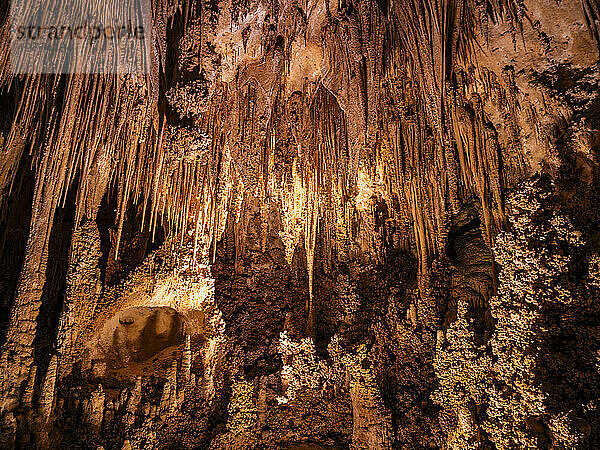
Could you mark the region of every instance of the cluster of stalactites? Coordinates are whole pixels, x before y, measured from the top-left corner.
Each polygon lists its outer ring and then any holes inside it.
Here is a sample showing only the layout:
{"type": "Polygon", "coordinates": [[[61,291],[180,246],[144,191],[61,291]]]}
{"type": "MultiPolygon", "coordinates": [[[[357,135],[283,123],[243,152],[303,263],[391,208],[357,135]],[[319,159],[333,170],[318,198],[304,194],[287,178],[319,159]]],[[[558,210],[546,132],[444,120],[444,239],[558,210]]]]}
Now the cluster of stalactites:
{"type": "MultiPolygon", "coordinates": [[[[369,181],[387,186],[386,199],[398,198],[401,210],[393,213],[412,226],[412,241],[424,273],[434,256],[444,251],[448,218],[457,211],[461,197],[478,196],[488,245],[503,221],[501,161],[498,146],[476,99],[449,89],[458,62],[468,63],[478,7],[469,1],[404,0],[384,6],[365,0],[327,12],[327,21],[323,31],[323,73],[320,81],[304,81],[302,90],[286,98],[285,80],[290,66],[292,41],[307,34],[307,18],[295,9],[281,9],[284,45],[280,46],[272,33],[263,35],[264,58],[239,67],[237,81],[211,88],[208,106],[192,128],[170,125],[158,109],[159,71],[165,67],[167,30],[175,12],[183,8],[186,21],[196,13],[187,5],[153,1],[153,48],[150,74],[140,77],[113,75],[30,76],[23,79],[23,92],[6,149],[15,148],[8,164],[16,168],[26,147],[18,144],[22,136],[28,135],[38,182],[34,204],[50,204],[42,223],[51,224],[54,209],[65,200],[70,187],[77,180],[77,217],[94,214],[107,187],[117,194],[118,247],[127,206],[136,201],[144,204],[144,225],[154,229],[160,223],[182,239],[193,234],[196,250],[214,252],[228,217],[234,217],[236,260],[244,254],[245,238],[253,206],[258,203],[263,223],[262,248],[266,243],[269,204],[274,200],[280,203],[288,259],[303,240],[312,299],[315,259],[321,254],[324,265],[347,254],[357,231],[352,229],[358,215],[373,211],[356,212],[360,166],[369,181]],[[278,160],[281,148],[296,147],[293,163],[278,160]],[[286,175],[277,179],[275,173],[282,162],[286,175]]],[[[522,17],[522,7],[513,0],[496,1],[490,11],[518,22],[522,17]]],[[[3,187],[10,186],[12,170],[4,170],[3,187]]],[[[1,78],[7,87],[14,81],[6,71],[1,78]]],[[[8,52],[2,53],[3,67],[8,68],[8,52]]],[[[482,31],[489,11],[479,17],[482,31]]]]}
{"type": "Polygon", "coordinates": [[[449,220],[458,210],[462,201],[474,196],[479,200],[483,234],[489,246],[493,245],[493,236],[504,225],[505,217],[502,194],[505,176],[502,172],[502,157],[496,133],[486,117],[481,96],[493,96],[492,89],[474,90],[465,79],[462,67],[481,71],[474,62],[475,40],[488,40],[488,20],[508,22],[515,40],[522,32],[521,22],[526,11],[521,1],[503,0],[490,2],[401,0],[392,4],[384,48],[385,70],[383,80],[382,116],[383,133],[382,146],[388,157],[388,184],[392,192],[402,198],[413,224],[414,240],[422,270],[426,270],[430,260],[444,251],[449,220]]]}
{"type": "MultiPolygon", "coordinates": [[[[56,208],[64,205],[71,187],[76,186],[76,224],[84,216],[93,217],[109,183],[118,196],[119,241],[128,202],[149,196],[156,178],[161,178],[162,140],[164,125],[158,110],[160,69],[165,67],[166,49],[166,35],[169,22],[182,7],[182,2],[173,3],[157,0],[152,2],[152,9],[141,11],[143,23],[152,23],[150,51],[145,55],[147,71],[140,74],[96,73],[82,73],[75,67],[71,74],[35,74],[15,75],[11,70],[10,34],[10,19],[4,22],[0,31],[4,44],[0,56],[0,85],[3,90],[15,90],[18,94],[12,126],[4,142],[7,152],[0,181],[3,194],[8,196],[18,165],[22,162],[27,151],[31,154],[36,180],[34,211],[47,211],[42,217],[33,217],[45,226],[46,241],[56,208]]],[[[40,6],[34,2],[27,2],[25,11],[35,18],[40,6]]],[[[73,8],[58,8],[62,15],[76,14],[73,8]]],[[[68,56],[57,56],[56,67],[60,67],[68,56]]],[[[59,23],[73,23],[72,17],[61,17],[59,23]]]]}
{"type": "MultiPolygon", "coordinates": [[[[445,92],[457,59],[467,60],[475,10],[469,1],[437,2],[406,0],[383,7],[365,1],[331,12],[323,35],[324,74],[322,81],[302,92],[302,121],[294,136],[298,151],[297,170],[306,194],[305,215],[315,217],[302,227],[307,253],[314,254],[318,217],[322,217],[326,244],[335,247],[335,236],[350,238],[348,230],[336,230],[334,226],[350,216],[346,206],[356,192],[360,159],[381,141],[374,125],[386,117],[377,111],[381,96],[394,99],[396,105],[412,104],[412,117],[405,115],[388,125],[387,136],[383,136],[392,154],[396,189],[410,209],[417,252],[424,264],[443,247],[445,222],[458,203],[459,179],[467,190],[473,187],[480,200],[489,242],[496,223],[502,219],[499,176],[492,175],[492,182],[485,181],[485,175],[499,172],[498,155],[485,138],[486,131],[480,114],[463,127],[464,108],[445,92]],[[398,85],[398,72],[404,72],[418,92],[407,93],[411,86],[398,85]],[[423,48],[432,49],[423,57],[417,57],[423,48]],[[306,210],[318,204],[322,205],[313,214],[306,210]],[[393,90],[382,96],[382,85],[393,90]]],[[[278,126],[276,116],[285,101],[282,88],[287,66],[284,61],[272,67],[276,76],[267,88],[252,81],[252,73],[234,96],[216,88],[202,126],[211,143],[207,160],[199,162],[186,157],[174,160],[169,127],[158,113],[159,68],[164,67],[168,21],[181,6],[153,2],[154,48],[150,73],[142,77],[85,75],[25,77],[22,98],[6,148],[26,148],[16,144],[24,134],[31,137],[38,182],[37,201],[52,201],[51,211],[64,200],[73,181],[78,180],[78,217],[86,214],[85,204],[98,181],[99,173],[107,174],[118,196],[118,220],[122,227],[128,204],[142,199],[149,213],[147,221],[154,229],[160,218],[182,236],[191,229],[196,236],[209,235],[206,239],[214,248],[217,224],[224,223],[222,208],[228,208],[227,196],[216,199],[220,177],[217,167],[223,154],[232,151],[240,158],[240,186],[252,192],[240,196],[268,198],[274,193],[269,183],[278,126]],[[223,118],[235,96],[239,130],[227,150],[222,128],[232,125],[223,118]]],[[[306,18],[301,15],[285,27],[288,44],[282,50],[284,58],[290,60],[290,41],[306,31],[306,18]]],[[[501,2],[492,10],[519,19],[517,4],[501,2]]],[[[13,170],[22,158],[17,150],[10,158],[13,170]]],[[[2,75],[5,86],[13,81],[7,71],[2,75]]],[[[8,52],[3,52],[3,67],[8,68],[8,52]]],[[[3,188],[10,185],[11,177],[5,177],[3,188]]],[[[331,247],[322,253],[332,257],[331,247]]]]}
{"type": "MultiPolygon", "coordinates": [[[[513,24],[515,35],[519,33],[524,10],[520,2],[506,1],[495,2],[482,13],[478,4],[467,1],[438,2],[406,0],[383,7],[363,2],[328,11],[328,21],[323,30],[323,77],[317,82],[306,81],[301,90],[284,99],[281,83],[289,64],[282,64],[274,82],[260,78],[259,66],[247,67],[240,71],[243,82],[237,96],[237,140],[234,144],[243,160],[239,162],[245,189],[262,204],[274,198],[281,203],[284,241],[289,262],[298,244],[304,243],[312,299],[315,258],[326,266],[334,259],[343,257],[358,235],[352,224],[361,222],[360,215],[371,214],[373,210],[357,211],[356,200],[360,190],[368,191],[372,185],[387,186],[385,200],[397,199],[400,210],[392,212],[392,216],[411,226],[413,249],[420,260],[422,273],[427,273],[432,260],[445,251],[449,222],[464,200],[475,196],[479,202],[483,236],[489,246],[504,222],[502,157],[496,134],[486,118],[477,91],[467,91],[458,79],[459,66],[471,66],[473,40],[478,30],[485,33],[489,14],[513,24]],[[297,147],[293,162],[277,160],[289,145],[297,147]],[[287,166],[286,178],[278,179],[273,170],[282,164],[287,166]],[[288,120],[283,124],[276,119],[281,113],[288,120]],[[359,167],[363,168],[364,181],[359,181],[359,167]]],[[[245,235],[248,216],[236,230],[245,235]]],[[[243,246],[245,237],[236,236],[236,244],[243,246]]],[[[283,50],[284,59],[291,56],[283,50]]]]}

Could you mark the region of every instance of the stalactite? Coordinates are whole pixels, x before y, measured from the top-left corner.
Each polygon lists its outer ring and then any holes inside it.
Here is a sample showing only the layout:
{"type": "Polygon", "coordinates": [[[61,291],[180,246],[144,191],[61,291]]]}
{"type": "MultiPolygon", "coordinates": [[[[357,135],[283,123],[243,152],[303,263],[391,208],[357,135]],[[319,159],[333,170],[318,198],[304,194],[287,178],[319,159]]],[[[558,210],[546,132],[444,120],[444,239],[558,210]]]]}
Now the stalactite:
{"type": "MultiPolygon", "coordinates": [[[[52,209],[64,200],[68,189],[79,172],[78,213],[79,217],[83,200],[94,187],[87,176],[95,159],[98,148],[102,145],[109,157],[119,162],[113,183],[120,188],[121,203],[119,213],[121,220],[130,197],[137,198],[148,194],[146,187],[152,184],[153,177],[160,174],[153,170],[154,162],[146,156],[156,154],[160,160],[160,148],[156,147],[159,120],[157,107],[158,95],[158,65],[164,68],[166,23],[181,7],[180,3],[170,4],[154,1],[151,10],[146,12],[153,17],[145,23],[153,23],[152,35],[154,39],[151,45],[155,50],[150,57],[149,73],[141,77],[113,74],[91,75],[23,75],[24,88],[8,142],[8,148],[17,146],[21,135],[27,135],[32,145],[38,178],[44,179],[44,190],[52,186],[50,193],[52,209]]],[[[5,88],[14,84],[15,75],[9,71],[10,46],[5,46],[0,57],[2,64],[1,83],[5,88]]],[[[36,14],[36,5],[27,3],[27,14],[36,14]]],[[[9,21],[3,23],[2,34],[8,36],[9,21]]],[[[68,8],[60,11],[64,15],[71,12],[68,8]]],[[[68,17],[64,17],[63,23],[69,23],[68,17]]],[[[40,195],[39,187],[36,196],[40,195]]]]}
{"type": "Polygon", "coordinates": [[[309,280],[309,296],[306,307],[307,317],[306,333],[310,335],[314,335],[314,275],[315,253],[320,207],[317,199],[318,192],[316,186],[316,178],[309,179],[307,190],[307,202],[305,228],[304,234],[307,263],[307,269],[309,280]]]}
{"type": "MultiPolygon", "coordinates": [[[[32,226],[19,288],[12,311],[6,342],[2,354],[3,377],[2,388],[9,408],[14,407],[15,393],[10,393],[10,386],[17,386],[31,365],[32,343],[47,259],[47,246],[56,207],[64,205],[69,187],[78,178],[76,214],[77,220],[82,216],[89,198],[95,196],[96,185],[91,179],[93,166],[98,160],[99,146],[108,158],[119,161],[112,184],[118,186],[120,198],[118,248],[126,208],[130,198],[136,199],[148,193],[154,176],[162,176],[152,169],[153,161],[145,155],[160,154],[160,149],[156,147],[158,82],[158,61],[154,61],[147,76],[139,78],[118,74],[88,75],[83,74],[59,75],[21,75],[24,88],[6,147],[16,149],[12,164],[20,159],[19,149],[23,150],[22,136],[28,136],[36,173],[32,226]],[[7,355],[14,352],[19,356],[9,363],[7,355]]],[[[162,49],[158,52],[164,54],[164,37],[155,32],[165,33],[164,22],[179,8],[178,4],[171,6],[154,2],[151,13],[155,25],[154,44],[162,49]]],[[[6,45],[0,54],[1,71],[0,84],[5,88],[14,84],[15,75],[10,72],[10,46],[6,45]]],[[[6,20],[2,25],[2,37],[8,38],[10,21],[6,20]]],[[[36,6],[30,2],[26,14],[36,14],[36,6]]],[[[8,170],[8,178],[16,171],[8,170]]]]}
{"type": "MultiPolygon", "coordinates": [[[[467,1],[433,2],[404,1],[393,4],[393,25],[387,39],[393,42],[400,41],[407,56],[396,54],[400,49],[384,48],[389,65],[387,69],[387,99],[395,111],[386,131],[392,146],[396,148],[392,176],[400,177],[392,185],[394,190],[402,192],[406,177],[410,180],[411,190],[402,194],[408,201],[414,227],[415,240],[423,271],[427,271],[430,259],[444,250],[445,241],[446,220],[457,211],[461,196],[475,194],[482,203],[481,216],[488,245],[492,245],[492,235],[500,229],[504,221],[502,192],[504,179],[501,157],[494,131],[487,122],[479,100],[473,101],[478,113],[465,111],[463,104],[471,102],[457,93],[462,89],[461,78],[452,88],[459,63],[469,65],[472,57],[475,28],[472,5],[467,1]],[[422,175],[427,172],[440,174],[436,181],[428,180],[422,175]],[[405,77],[410,79],[410,87],[405,89],[405,77]],[[422,53],[423,48],[432,49],[431,53],[422,53]],[[416,93],[410,90],[416,85],[416,93]]],[[[515,2],[494,3],[493,9],[500,18],[511,13],[516,23],[523,18],[523,8],[515,2]]],[[[487,15],[486,11],[484,16],[480,16],[482,32],[487,35],[485,26],[487,15]]]]}

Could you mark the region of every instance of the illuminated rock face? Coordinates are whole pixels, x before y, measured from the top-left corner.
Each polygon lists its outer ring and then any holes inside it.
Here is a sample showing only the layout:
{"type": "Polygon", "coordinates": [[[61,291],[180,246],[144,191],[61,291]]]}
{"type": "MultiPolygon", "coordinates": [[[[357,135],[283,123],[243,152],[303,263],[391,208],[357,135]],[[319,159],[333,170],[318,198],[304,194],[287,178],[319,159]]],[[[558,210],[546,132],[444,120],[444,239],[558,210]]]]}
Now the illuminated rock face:
{"type": "MultiPolygon", "coordinates": [[[[32,448],[397,448],[595,448],[600,446],[598,351],[600,347],[600,191],[598,157],[600,149],[600,3],[596,0],[253,0],[153,1],[144,16],[150,26],[151,71],[138,75],[15,76],[9,71],[10,45],[0,47],[0,447],[32,448]]],[[[1,36],[6,39],[10,22],[0,6],[1,36]]]]}
{"type": "Polygon", "coordinates": [[[184,320],[174,309],[166,307],[153,308],[145,307],[130,308],[120,312],[106,322],[100,331],[95,344],[97,348],[92,350],[92,360],[104,360],[109,367],[116,368],[123,368],[144,362],[168,348],[181,345],[184,340],[184,320]]]}

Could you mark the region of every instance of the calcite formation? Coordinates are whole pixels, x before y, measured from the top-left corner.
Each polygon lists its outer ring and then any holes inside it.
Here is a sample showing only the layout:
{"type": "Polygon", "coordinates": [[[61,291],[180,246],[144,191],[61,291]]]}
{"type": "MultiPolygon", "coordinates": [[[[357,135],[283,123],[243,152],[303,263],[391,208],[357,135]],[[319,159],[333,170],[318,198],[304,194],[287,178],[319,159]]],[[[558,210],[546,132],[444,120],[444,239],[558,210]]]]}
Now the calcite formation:
{"type": "Polygon", "coordinates": [[[11,71],[9,6],[0,6],[0,352],[0,448],[397,449],[599,448],[600,442],[600,2],[596,0],[153,0],[142,13],[152,29],[149,72],[142,74],[16,74],[11,71]]]}

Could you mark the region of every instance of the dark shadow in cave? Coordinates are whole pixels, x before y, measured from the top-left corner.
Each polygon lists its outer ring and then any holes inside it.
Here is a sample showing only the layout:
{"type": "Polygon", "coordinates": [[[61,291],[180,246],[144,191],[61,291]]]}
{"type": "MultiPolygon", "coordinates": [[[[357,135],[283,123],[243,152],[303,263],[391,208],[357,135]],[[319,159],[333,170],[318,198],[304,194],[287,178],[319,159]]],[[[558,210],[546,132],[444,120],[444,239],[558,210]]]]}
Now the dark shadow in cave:
{"type": "Polygon", "coordinates": [[[462,298],[467,299],[469,306],[469,314],[474,320],[476,336],[484,340],[489,337],[493,326],[489,310],[489,299],[494,293],[494,280],[495,276],[491,250],[485,242],[482,231],[482,225],[479,212],[480,206],[475,198],[464,205],[453,219],[448,235],[446,254],[452,264],[448,282],[449,292],[445,311],[443,311],[445,329],[457,318],[458,299],[462,298]]]}
{"type": "MultiPolygon", "coordinates": [[[[218,307],[222,311],[228,337],[235,343],[233,351],[243,357],[243,373],[250,378],[276,372],[281,367],[281,359],[277,351],[279,333],[283,331],[288,313],[293,317],[292,322],[304,327],[304,306],[308,291],[307,280],[286,262],[284,246],[278,233],[282,226],[278,211],[271,211],[267,243],[265,253],[260,247],[262,229],[260,212],[256,211],[252,213],[247,231],[246,247],[239,274],[235,269],[234,218],[229,214],[224,237],[218,244],[213,272],[215,279],[215,297],[218,307]]],[[[302,257],[295,254],[296,263],[302,257]]]]}
{"type": "MultiPolygon", "coordinates": [[[[139,266],[148,255],[159,248],[165,240],[165,231],[159,221],[153,236],[147,222],[149,214],[146,215],[146,223],[142,225],[143,206],[130,203],[125,215],[118,258],[115,260],[116,240],[118,230],[117,215],[117,209],[118,205],[116,195],[109,191],[105,195],[101,203],[96,219],[101,242],[101,256],[99,262],[101,274],[101,280],[104,286],[114,286],[124,279],[132,271],[139,266]]],[[[149,212],[152,206],[147,205],[149,212]]]]}
{"type": "Polygon", "coordinates": [[[26,150],[18,168],[11,194],[3,207],[6,214],[0,221],[0,347],[4,344],[6,329],[14,300],[25,253],[29,232],[35,183],[35,177],[31,167],[31,158],[26,150]]]}
{"type": "MultiPolygon", "coordinates": [[[[77,184],[76,179],[67,196],[67,200],[64,207],[60,207],[56,210],[48,245],[48,261],[46,269],[45,282],[42,293],[40,310],[37,319],[36,334],[34,340],[34,360],[38,370],[38,374],[45,374],[54,349],[54,343],[56,338],[59,321],[63,306],[66,287],[66,281],[69,264],[69,257],[72,237],[75,224],[75,203],[77,184]]],[[[38,376],[38,380],[44,379],[38,376]]]]}

